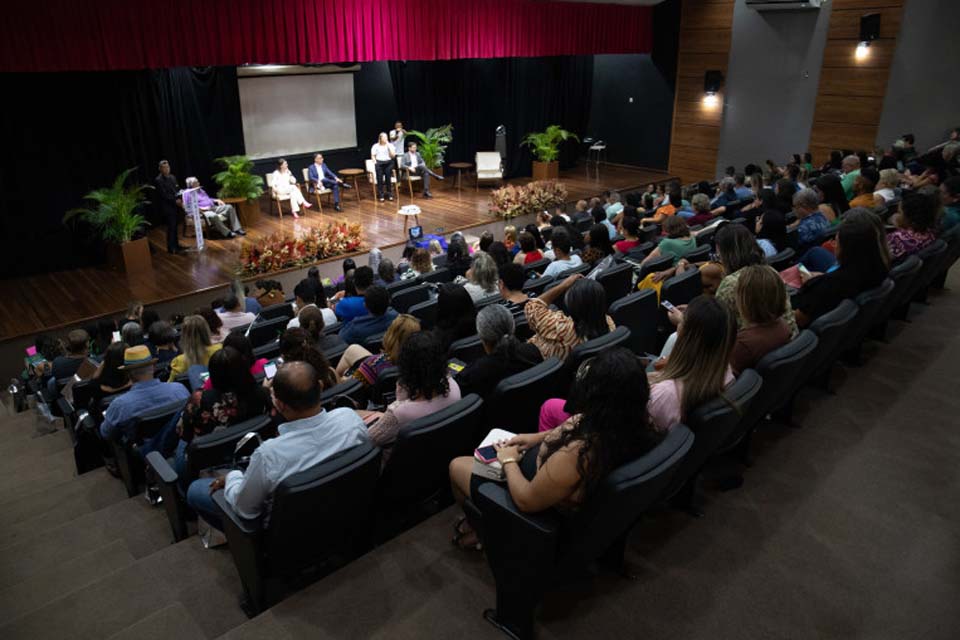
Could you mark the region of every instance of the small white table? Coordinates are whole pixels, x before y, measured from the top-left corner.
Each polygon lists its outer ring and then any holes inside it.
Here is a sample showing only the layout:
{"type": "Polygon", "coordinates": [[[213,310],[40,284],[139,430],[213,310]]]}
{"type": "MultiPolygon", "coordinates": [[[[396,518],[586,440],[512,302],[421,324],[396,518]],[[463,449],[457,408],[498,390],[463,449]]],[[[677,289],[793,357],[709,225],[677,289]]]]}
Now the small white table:
{"type": "Polygon", "coordinates": [[[410,216],[415,219],[416,226],[420,226],[419,215],[421,212],[420,206],[412,204],[401,207],[397,210],[398,215],[404,216],[404,232],[406,233],[408,227],[410,216]]]}

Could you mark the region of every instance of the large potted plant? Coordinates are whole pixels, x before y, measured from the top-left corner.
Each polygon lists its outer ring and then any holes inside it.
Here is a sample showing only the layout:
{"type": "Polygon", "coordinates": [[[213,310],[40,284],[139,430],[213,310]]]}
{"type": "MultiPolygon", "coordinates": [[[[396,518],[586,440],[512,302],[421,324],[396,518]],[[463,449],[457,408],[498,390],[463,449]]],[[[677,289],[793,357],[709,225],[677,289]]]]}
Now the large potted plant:
{"type": "Polygon", "coordinates": [[[224,170],[217,173],[212,177],[219,186],[218,197],[227,203],[235,206],[242,225],[246,226],[251,225],[255,222],[258,211],[257,201],[263,193],[263,178],[252,173],[254,163],[246,155],[236,155],[217,158],[216,162],[223,166],[224,170]]]}
{"type": "Polygon", "coordinates": [[[442,167],[447,146],[452,140],[452,124],[447,124],[437,128],[431,128],[424,132],[412,130],[406,133],[407,139],[412,138],[416,140],[418,145],[418,151],[421,155],[427,168],[440,175],[444,174],[442,167]]]}
{"type": "Polygon", "coordinates": [[[85,195],[83,199],[91,202],[91,206],[72,209],[63,216],[65,223],[77,219],[92,226],[106,244],[108,263],[111,267],[135,276],[151,270],[152,264],[148,240],[141,232],[149,223],[139,211],[143,205],[149,204],[145,197],[145,191],[153,187],[146,185],[126,185],[127,179],[136,168],[131,168],[120,174],[111,186],[93,190],[85,195]]]}
{"type": "Polygon", "coordinates": [[[521,141],[521,146],[528,146],[535,158],[533,165],[533,180],[555,180],[559,178],[559,165],[558,161],[560,144],[569,139],[580,141],[575,134],[562,128],[558,125],[549,125],[545,131],[530,133],[521,141]]]}

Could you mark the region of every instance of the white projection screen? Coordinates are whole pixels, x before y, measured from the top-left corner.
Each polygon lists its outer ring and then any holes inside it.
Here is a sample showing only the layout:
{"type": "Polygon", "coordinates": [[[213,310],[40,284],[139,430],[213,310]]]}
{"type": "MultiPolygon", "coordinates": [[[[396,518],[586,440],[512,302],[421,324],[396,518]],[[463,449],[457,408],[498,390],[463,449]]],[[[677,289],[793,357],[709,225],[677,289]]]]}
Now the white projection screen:
{"type": "Polygon", "coordinates": [[[326,149],[353,148],[357,146],[353,78],[351,73],[317,74],[247,77],[238,78],[246,154],[253,159],[291,155],[326,149]]]}

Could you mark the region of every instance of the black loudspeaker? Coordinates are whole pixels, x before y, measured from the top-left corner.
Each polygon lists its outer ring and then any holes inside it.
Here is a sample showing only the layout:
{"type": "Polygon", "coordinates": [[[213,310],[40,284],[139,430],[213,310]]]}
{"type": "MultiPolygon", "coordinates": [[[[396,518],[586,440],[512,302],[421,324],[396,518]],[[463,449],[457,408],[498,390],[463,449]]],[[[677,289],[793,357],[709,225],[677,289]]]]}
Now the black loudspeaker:
{"type": "Polygon", "coordinates": [[[860,19],[859,42],[869,42],[879,38],[880,32],[880,25],[881,13],[864,14],[860,19]]]}
{"type": "Polygon", "coordinates": [[[724,77],[722,72],[718,70],[709,70],[705,72],[704,81],[704,92],[707,94],[716,94],[720,90],[724,77]]]}

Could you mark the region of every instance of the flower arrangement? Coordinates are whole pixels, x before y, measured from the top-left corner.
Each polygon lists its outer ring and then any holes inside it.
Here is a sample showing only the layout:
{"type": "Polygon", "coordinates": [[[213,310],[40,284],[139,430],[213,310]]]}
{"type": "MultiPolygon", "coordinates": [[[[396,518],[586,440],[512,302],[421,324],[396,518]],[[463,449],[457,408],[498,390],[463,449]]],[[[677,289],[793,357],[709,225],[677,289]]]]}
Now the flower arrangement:
{"type": "Polygon", "coordinates": [[[535,181],[523,186],[508,185],[493,191],[491,195],[490,210],[503,218],[508,219],[527,214],[537,213],[544,210],[549,210],[565,202],[568,194],[566,187],[561,183],[553,181],[535,181]]]}
{"type": "Polygon", "coordinates": [[[251,275],[268,273],[288,268],[305,266],[317,260],[331,257],[355,251],[361,248],[362,225],[358,223],[334,222],[322,227],[311,227],[295,235],[276,233],[255,244],[248,241],[242,246],[240,258],[240,275],[251,275]]]}

